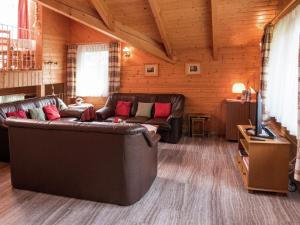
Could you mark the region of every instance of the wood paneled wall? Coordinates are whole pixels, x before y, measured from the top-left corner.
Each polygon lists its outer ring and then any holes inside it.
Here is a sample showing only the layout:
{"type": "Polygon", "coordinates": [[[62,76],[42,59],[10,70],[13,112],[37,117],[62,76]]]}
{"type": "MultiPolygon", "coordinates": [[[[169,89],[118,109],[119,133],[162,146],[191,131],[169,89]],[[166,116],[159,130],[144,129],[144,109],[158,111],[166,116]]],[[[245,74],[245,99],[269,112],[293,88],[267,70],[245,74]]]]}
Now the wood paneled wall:
{"type": "Polygon", "coordinates": [[[67,18],[57,13],[46,8],[43,8],[43,61],[47,61],[50,60],[55,61],[59,64],[51,66],[51,72],[52,76],[50,78],[49,69],[50,69],[49,65],[43,65],[43,84],[49,84],[52,78],[52,83],[64,83],[66,79],[66,45],[69,41],[70,37],[70,27],[71,21],[67,18]]]}
{"type": "MultiPolygon", "coordinates": [[[[0,94],[4,95],[7,88],[15,89],[12,92],[18,93],[18,88],[23,87],[30,86],[45,85],[51,83],[64,83],[65,79],[66,67],[66,45],[69,41],[70,33],[70,20],[67,18],[48,9],[44,8],[42,10],[42,17],[43,31],[42,35],[43,43],[43,62],[48,60],[57,61],[58,63],[57,65],[53,65],[51,69],[51,77],[50,74],[50,69],[49,65],[43,65],[43,70],[39,71],[36,70],[32,71],[22,71],[0,72],[0,90],[3,89],[0,94]]],[[[19,89],[20,93],[24,89],[19,89]]]]}
{"type": "Polygon", "coordinates": [[[231,93],[232,84],[236,82],[242,82],[246,84],[249,80],[250,85],[257,87],[259,76],[260,65],[259,56],[259,46],[239,48],[221,48],[219,54],[219,58],[216,62],[212,59],[210,49],[194,50],[189,50],[183,51],[178,56],[181,61],[173,65],[153,57],[139,50],[135,49],[131,58],[122,60],[121,92],[173,93],[180,93],[186,96],[185,112],[197,112],[208,113],[212,115],[211,125],[211,132],[219,134],[224,134],[224,105],[223,103],[226,98],[235,98],[236,96],[231,93]],[[159,63],[159,77],[144,77],[144,63],[159,63]],[[185,75],[185,62],[200,62],[201,66],[201,75],[185,75]]]}
{"type": "MultiPolygon", "coordinates": [[[[251,86],[252,85],[256,87],[259,79],[260,65],[260,59],[259,44],[254,46],[225,48],[220,49],[218,61],[214,61],[211,56],[211,48],[197,49],[191,49],[183,51],[178,54],[179,62],[175,64],[171,64],[150,55],[138,49],[133,49],[132,56],[128,59],[122,57],[121,82],[121,92],[171,93],[183,93],[186,97],[186,103],[185,112],[198,112],[209,113],[212,115],[211,128],[212,132],[219,134],[224,134],[224,121],[223,116],[224,110],[223,101],[227,98],[235,98],[236,96],[231,93],[232,84],[236,82],[242,82],[246,84],[249,80],[251,86]],[[185,62],[201,62],[201,75],[185,75],[185,62]],[[159,77],[144,77],[144,63],[155,63],[159,64],[159,77]]],[[[75,22],[71,23],[71,31],[72,43],[92,43],[99,42],[106,43],[112,40],[111,39],[86,27],[75,22]]],[[[98,107],[102,106],[105,102],[106,98],[88,98],[85,100],[91,102],[98,107]]]]}

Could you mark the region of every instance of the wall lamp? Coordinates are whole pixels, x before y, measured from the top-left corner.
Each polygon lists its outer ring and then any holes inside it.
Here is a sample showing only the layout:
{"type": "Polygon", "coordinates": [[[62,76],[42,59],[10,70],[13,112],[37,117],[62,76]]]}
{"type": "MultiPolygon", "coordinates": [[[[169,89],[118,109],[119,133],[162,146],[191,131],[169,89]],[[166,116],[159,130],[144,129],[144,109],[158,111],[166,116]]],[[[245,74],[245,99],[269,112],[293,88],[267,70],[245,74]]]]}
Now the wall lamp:
{"type": "Polygon", "coordinates": [[[123,48],[123,53],[126,58],[129,58],[131,55],[131,49],[130,48],[126,46],[126,47],[123,48]]]}

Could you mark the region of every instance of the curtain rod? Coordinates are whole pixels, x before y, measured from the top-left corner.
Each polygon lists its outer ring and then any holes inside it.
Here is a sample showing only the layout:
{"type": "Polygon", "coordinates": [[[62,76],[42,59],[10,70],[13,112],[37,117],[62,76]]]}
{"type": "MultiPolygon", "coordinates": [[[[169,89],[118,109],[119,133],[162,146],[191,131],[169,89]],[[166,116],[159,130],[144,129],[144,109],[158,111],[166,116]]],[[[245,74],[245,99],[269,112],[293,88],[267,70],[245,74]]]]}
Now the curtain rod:
{"type": "Polygon", "coordinates": [[[293,0],[291,1],[283,8],[284,9],[280,11],[278,15],[274,17],[271,21],[271,24],[275,25],[280,19],[291,11],[298,5],[300,4],[300,0],[293,0]]]}
{"type": "Polygon", "coordinates": [[[66,43],[66,45],[87,45],[102,44],[108,44],[110,43],[99,42],[95,42],[85,43],[81,42],[83,43],[66,43]]]}

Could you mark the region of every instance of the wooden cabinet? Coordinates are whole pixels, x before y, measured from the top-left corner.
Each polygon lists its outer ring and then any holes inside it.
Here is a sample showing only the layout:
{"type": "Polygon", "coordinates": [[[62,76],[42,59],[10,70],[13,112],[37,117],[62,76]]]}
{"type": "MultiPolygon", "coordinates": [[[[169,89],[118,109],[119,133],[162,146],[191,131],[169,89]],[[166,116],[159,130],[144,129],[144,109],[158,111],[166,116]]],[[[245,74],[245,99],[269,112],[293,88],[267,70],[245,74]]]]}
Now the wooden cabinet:
{"type": "Polygon", "coordinates": [[[237,162],[243,181],[245,187],[250,191],[262,191],[279,192],[284,193],[288,192],[288,179],[289,159],[290,143],[285,138],[279,137],[273,140],[269,139],[265,139],[264,141],[251,140],[250,136],[246,134],[246,129],[252,127],[247,125],[239,125],[238,128],[239,144],[239,148],[237,156],[237,162]]]}
{"type": "Polygon", "coordinates": [[[249,124],[249,118],[253,124],[254,125],[255,124],[256,116],[256,102],[254,101],[248,102],[244,102],[240,100],[234,99],[227,99],[225,105],[226,103],[226,113],[225,119],[226,127],[226,138],[227,140],[236,141],[238,140],[238,134],[237,125],[242,124],[249,124]]]}

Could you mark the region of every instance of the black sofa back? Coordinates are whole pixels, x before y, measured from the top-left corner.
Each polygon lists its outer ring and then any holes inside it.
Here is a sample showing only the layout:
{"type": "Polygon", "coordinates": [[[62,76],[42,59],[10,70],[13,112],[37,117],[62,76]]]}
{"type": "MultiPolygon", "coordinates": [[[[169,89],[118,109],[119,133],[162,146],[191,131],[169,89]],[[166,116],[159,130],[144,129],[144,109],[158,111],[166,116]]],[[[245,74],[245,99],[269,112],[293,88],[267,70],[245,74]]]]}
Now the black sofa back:
{"type": "MultiPolygon", "coordinates": [[[[145,122],[147,124],[158,125],[158,132],[161,137],[161,141],[172,143],[176,143],[180,140],[182,133],[183,116],[184,110],[185,96],[181,94],[158,94],[136,93],[115,93],[108,98],[104,107],[96,111],[97,119],[99,121],[112,121],[111,118],[114,117],[115,108],[118,101],[128,101],[132,102],[132,108],[131,112],[130,117],[134,117],[137,110],[138,102],[144,102],[153,103],[157,102],[170,103],[172,104],[171,115],[164,120],[159,119],[159,120],[152,119],[145,122]]],[[[135,122],[137,121],[130,118],[125,120],[129,123],[135,122]]],[[[152,118],[154,113],[154,110],[152,110],[152,118]]]]}
{"type": "Polygon", "coordinates": [[[52,121],[38,121],[26,119],[18,119],[10,118],[6,121],[9,127],[11,158],[11,165],[12,185],[16,188],[89,200],[124,205],[129,205],[135,203],[147,192],[156,176],[157,172],[157,153],[159,134],[152,135],[142,126],[135,124],[121,124],[86,122],[79,122],[67,123],[60,120],[52,121]],[[36,140],[32,141],[33,136],[36,140]]]}
{"type": "Polygon", "coordinates": [[[7,117],[6,115],[7,113],[16,111],[20,110],[24,110],[27,114],[27,116],[29,116],[28,111],[30,109],[37,108],[41,108],[44,106],[53,104],[57,106],[58,109],[63,109],[61,108],[67,107],[66,106],[62,100],[57,97],[53,96],[46,96],[48,97],[37,98],[33,98],[25,100],[8,103],[0,104],[0,144],[1,142],[0,149],[0,161],[5,161],[5,162],[9,161],[9,147],[8,130],[5,121],[7,117]]]}

